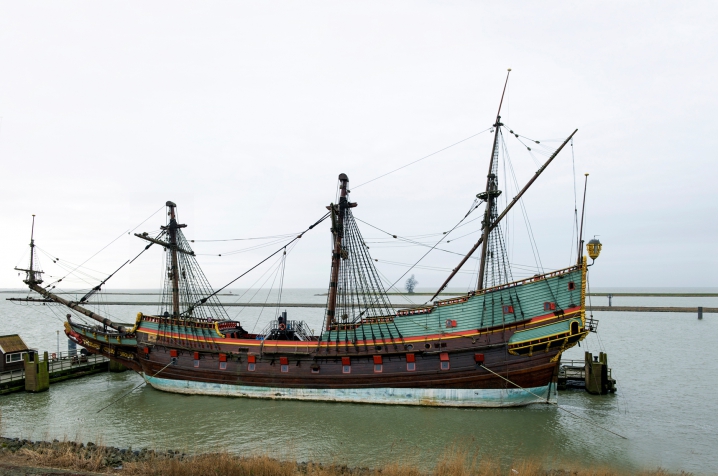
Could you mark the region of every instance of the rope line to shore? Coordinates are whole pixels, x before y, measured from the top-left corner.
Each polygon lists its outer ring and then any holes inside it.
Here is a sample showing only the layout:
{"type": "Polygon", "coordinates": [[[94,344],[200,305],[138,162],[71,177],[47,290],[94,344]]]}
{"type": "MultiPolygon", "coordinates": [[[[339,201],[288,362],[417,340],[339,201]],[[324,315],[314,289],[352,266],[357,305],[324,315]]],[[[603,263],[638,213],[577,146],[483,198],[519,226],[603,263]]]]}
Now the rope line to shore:
{"type": "MultiPolygon", "coordinates": [[[[562,410],[577,418],[585,421],[597,427],[615,435],[623,439],[628,439],[628,438],[604,427],[599,425],[592,421],[573,412],[564,408],[557,403],[546,400],[545,403],[553,405],[562,410]]],[[[514,382],[484,366],[482,363],[480,366],[489,372],[499,377],[507,382],[532,395],[543,401],[544,399],[538,395],[522,387],[514,382]]]]}
{"type": "MultiPolygon", "coordinates": [[[[138,385],[120,397],[104,407],[97,411],[96,413],[99,413],[120,400],[124,398],[135,390],[143,385],[144,385],[148,382],[143,378],[143,382],[138,385]]],[[[154,377],[158,375],[158,374],[164,370],[174,362],[170,361],[166,366],[161,369],[156,373],[151,377],[154,377]]]]}

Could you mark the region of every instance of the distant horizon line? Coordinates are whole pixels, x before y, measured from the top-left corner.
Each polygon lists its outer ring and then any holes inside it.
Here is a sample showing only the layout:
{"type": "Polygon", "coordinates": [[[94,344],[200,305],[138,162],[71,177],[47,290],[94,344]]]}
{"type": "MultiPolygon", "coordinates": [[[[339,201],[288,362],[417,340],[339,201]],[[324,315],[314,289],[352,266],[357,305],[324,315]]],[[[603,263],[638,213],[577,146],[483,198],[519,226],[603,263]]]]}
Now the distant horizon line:
{"type": "MultiPolygon", "coordinates": [[[[633,289],[707,289],[718,290],[718,286],[593,286],[592,294],[597,291],[604,292],[607,290],[622,289],[620,290],[633,289]]],[[[102,290],[107,292],[126,291],[151,291],[155,292],[163,290],[161,288],[107,288],[102,290]]],[[[33,292],[27,288],[10,288],[0,288],[0,293],[19,292],[33,292]]],[[[285,287],[284,290],[321,290],[326,291],[327,287],[285,287]]],[[[435,292],[436,288],[417,288],[413,294],[428,292],[435,292]]],[[[468,292],[465,289],[449,288],[442,291],[442,293],[468,292]]],[[[225,290],[227,291],[255,289],[256,288],[245,288],[239,287],[225,290]]],[[[62,290],[58,289],[58,292],[76,292],[71,289],[67,290],[62,290]]],[[[388,294],[396,293],[396,291],[389,291],[388,294]]],[[[78,292],[82,292],[86,288],[81,288],[78,292]]],[[[412,294],[407,292],[402,294],[412,294]]]]}

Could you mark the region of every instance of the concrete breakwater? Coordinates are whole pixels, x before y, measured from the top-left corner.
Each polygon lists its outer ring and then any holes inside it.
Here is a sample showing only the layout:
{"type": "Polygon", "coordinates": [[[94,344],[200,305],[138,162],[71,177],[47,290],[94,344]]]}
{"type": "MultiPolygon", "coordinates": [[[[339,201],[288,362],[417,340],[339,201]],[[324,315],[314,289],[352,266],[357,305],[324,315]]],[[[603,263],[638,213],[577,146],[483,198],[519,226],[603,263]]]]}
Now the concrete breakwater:
{"type": "MultiPolygon", "coordinates": [[[[601,311],[626,312],[663,312],[686,313],[698,313],[699,307],[654,306],[586,306],[586,310],[601,311]]],[[[251,308],[276,307],[275,303],[270,305],[263,302],[236,302],[232,303],[221,303],[220,305],[224,307],[242,307],[251,308]]],[[[299,303],[287,302],[278,304],[282,308],[326,308],[326,303],[299,303]]],[[[109,301],[100,303],[89,302],[88,304],[98,304],[110,306],[146,306],[153,303],[133,301],[109,301]]],[[[412,304],[404,303],[394,307],[397,309],[411,309],[419,307],[425,307],[427,304],[412,304]]],[[[41,302],[48,303],[52,301],[30,298],[10,298],[11,301],[36,302],[41,302]]],[[[712,307],[701,307],[703,313],[718,313],[718,308],[712,307]]],[[[364,308],[382,308],[384,305],[376,304],[367,304],[362,306],[364,308]]],[[[218,304],[208,303],[204,306],[218,306],[218,304]]]]}
{"type": "Polygon", "coordinates": [[[697,313],[701,309],[703,313],[718,313],[718,308],[710,307],[702,307],[702,308],[697,307],[653,306],[587,306],[586,311],[601,311],[624,312],[662,312],[685,313],[697,313]]]}

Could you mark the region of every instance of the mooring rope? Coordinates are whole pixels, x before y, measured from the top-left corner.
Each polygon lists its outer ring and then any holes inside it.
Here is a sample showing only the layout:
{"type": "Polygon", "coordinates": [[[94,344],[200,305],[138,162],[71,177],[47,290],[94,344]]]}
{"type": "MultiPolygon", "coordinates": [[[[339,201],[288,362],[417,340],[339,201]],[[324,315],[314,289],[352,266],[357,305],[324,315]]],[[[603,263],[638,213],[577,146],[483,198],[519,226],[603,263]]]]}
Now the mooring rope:
{"type": "MultiPolygon", "coordinates": [[[[601,426],[590,420],[574,413],[564,408],[557,403],[546,400],[546,404],[551,404],[577,418],[585,421],[597,427],[624,439],[629,439],[613,431],[601,426]]],[[[480,364],[481,367],[491,373],[499,377],[507,382],[528,393],[534,396],[543,401],[544,399],[538,395],[522,387],[514,382],[484,366],[483,364],[480,364]]]]}
{"type": "MultiPolygon", "coordinates": [[[[104,407],[97,411],[96,413],[99,413],[110,406],[114,404],[125,397],[130,394],[135,390],[143,385],[144,385],[148,382],[143,378],[143,382],[138,385],[120,397],[104,407]]],[[[161,369],[156,373],[151,377],[154,377],[158,375],[158,374],[164,370],[174,362],[170,361],[166,366],[161,369]]],[[[109,367],[109,362],[108,365],[109,367]]]]}

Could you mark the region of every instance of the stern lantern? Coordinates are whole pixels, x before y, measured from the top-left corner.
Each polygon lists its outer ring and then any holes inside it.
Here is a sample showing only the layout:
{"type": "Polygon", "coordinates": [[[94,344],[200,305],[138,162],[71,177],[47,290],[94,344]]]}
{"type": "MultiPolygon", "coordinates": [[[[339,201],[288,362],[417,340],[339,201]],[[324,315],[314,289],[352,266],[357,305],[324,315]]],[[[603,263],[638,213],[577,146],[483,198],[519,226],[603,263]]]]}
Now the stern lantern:
{"type": "Polygon", "coordinates": [[[600,253],[602,248],[602,244],[600,242],[597,238],[594,238],[588,242],[586,246],[588,253],[589,257],[594,261],[598,257],[600,253]]]}

